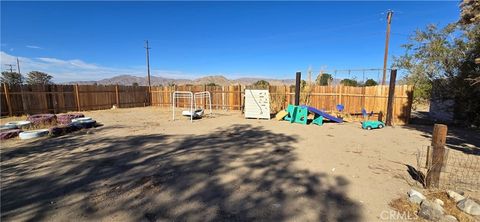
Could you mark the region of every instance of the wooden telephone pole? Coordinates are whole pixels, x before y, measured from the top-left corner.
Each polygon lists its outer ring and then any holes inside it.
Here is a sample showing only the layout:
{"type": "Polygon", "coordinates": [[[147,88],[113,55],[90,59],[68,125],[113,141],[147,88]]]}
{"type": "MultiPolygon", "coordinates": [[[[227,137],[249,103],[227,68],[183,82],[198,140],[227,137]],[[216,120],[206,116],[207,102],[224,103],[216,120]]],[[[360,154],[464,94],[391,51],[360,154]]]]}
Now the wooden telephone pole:
{"type": "Polygon", "coordinates": [[[17,66],[17,70],[19,74],[21,74],[20,69],[20,65],[18,57],[16,58],[17,66]]]}
{"type": "Polygon", "coordinates": [[[388,53],[389,40],[390,36],[390,32],[391,20],[393,15],[393,11],[389,10],[387,13],[387,28],[386,35],[385,50],[384,59],[383,74],[382,83],[380,84],[385,85],[387,67],[388,53]]]}
{"type": "Polygon", "coordinates": [[[150,105],[152,104],[152,100],[151,83],[150,73],[149,58],[149,47],[148,40],[145,41],[146,56],[147,72],[148,89],[149,89],[150,105]]]}

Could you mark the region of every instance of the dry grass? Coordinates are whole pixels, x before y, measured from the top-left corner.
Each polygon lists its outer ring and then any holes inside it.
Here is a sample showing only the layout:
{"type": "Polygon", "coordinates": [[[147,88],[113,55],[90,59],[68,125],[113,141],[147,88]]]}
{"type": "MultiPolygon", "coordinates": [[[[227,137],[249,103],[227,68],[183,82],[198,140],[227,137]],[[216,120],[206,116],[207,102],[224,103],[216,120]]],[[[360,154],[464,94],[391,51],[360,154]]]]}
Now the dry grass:
{"type": "Polygon", "coordinates": [[[451,215],[456,217],[460,222],[474,222],[475,220],[473,217],[463,212],[457,208],[456,204],[452,199],[448,197],[447,193],[444,191],[434,191],[425,195],[427,198],[431,200],[438,199],[442,200],[444,202],[444,206],[443,207],[445,211],[445,214],[451,215]]]}
{"type": "MultiPolygon", "coordinates": [[[[405,198],[401,197],[403,198],[399,198],[392,200],[389,204],[389,206],[393,208],[395,210],[403,214],[414,215],[416,215],[420,208],[419,205],[414,204],[410,202],[405,198]]],[[[413,221],[424,221],[424,220],[420,218],[416,220],[413,221]]]]}

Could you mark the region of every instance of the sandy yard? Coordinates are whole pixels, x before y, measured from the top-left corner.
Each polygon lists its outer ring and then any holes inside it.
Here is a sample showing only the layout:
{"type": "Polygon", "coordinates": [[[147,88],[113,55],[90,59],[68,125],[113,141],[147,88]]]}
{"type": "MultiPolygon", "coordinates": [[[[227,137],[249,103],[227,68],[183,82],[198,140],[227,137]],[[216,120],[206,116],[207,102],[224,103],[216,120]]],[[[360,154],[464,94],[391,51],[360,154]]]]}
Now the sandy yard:
{"type": "Polygon", "coordinates": [[[405,194],[410,187],[405,166],[390,161],[399,161],[416,166],[416,151],[432,143],[428,131],[413,127],[390,127],[380,130],[365,131],[360,128],[359,123],[347,123],[341,124],[327,123],[322,126],[291,124],[285,121],[244,119],[240,112],[216,112],[215,118],[205,118],[192,123],[181,117],[180,121],[172,121],[169,108],[138,108],[83,112],[105,125],[98,128],[80,131],[60,137],[28,141],[12,140],[1,143],[2,172],[1,203],[2,221],[63,221],[76,220],[115,221],[248,221],[256,220],[281,221],[379,221],[381,212],[390,210],[388,203],[393,199],[405,194]]]}

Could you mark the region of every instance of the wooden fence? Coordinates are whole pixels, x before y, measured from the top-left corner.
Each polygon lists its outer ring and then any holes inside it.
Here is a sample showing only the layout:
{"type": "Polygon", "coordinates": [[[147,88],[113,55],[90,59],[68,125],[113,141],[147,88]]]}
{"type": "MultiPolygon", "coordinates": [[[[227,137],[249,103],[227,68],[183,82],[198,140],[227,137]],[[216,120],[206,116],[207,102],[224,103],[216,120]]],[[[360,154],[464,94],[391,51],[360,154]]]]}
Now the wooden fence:
{"type": "Polygon", "coordinates": [[[59,113],[73,111],[79,111],[108,109],[115,105],[125,108],[130,107],[146,106],[149,105],[148,87],[142,86],[123,86],[109,85],[105,86],[101,85],[17,85],[9,86],[1,85],[1,115],[16,115],[46,113],[59,113]]]}
{"type": "MultiPolygon", "coordinates": [[[[237,110],[242,109],[245,86],[236,85],[228,86],[185,85],[179,86],[152,86],[152,92],[150,96],[147,86],[85,85],[35,85],[9,86],[1,85],[1,116],[43,113],[59,113],[63,112],[108,109],[115,105],[120,108],[150,106],[148,105],[167,107],[172,106],[172,91],[190,91],[194,92],[209,91],[212,96],[212,105],[213,109],[237,110]]],[[[387,107],[388,86],[357,87],[337,86],[306,86],[301,92],[301,104],[306,104],[332,112],[336,110],[336,104],[343,104],[345,108],[344,112],[353,115],[360,115],[362,107],[377,114],[382,113],[384,120],[387,107]]],[[[413,92],[411,86],[401,85],[395,88],[393,112],[393,124],[405,124],[409,121],[413,92]]],[[[269,86],[271,98],[271,112],[276,112],[294,102],[294,87],[288,86],[269,86]]],[[[179,107],[186,106],[187,102],[183,99],[178,99],[177,103],[179,107]]],[[[203,101],[198,101],[200,105],[203,101]]]]}

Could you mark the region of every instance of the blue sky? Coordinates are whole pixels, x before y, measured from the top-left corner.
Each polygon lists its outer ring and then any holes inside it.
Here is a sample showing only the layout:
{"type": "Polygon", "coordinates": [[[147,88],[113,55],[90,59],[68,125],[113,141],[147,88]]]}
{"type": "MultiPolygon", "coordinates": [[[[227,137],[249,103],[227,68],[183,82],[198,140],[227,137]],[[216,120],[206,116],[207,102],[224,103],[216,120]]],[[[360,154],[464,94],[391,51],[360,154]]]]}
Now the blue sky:
{"type": "MultiPolygon", "coordinates": [[[[382,68],[385,39],[386,17],[385,13],[389,8],[394,11],[389,59],[404,52],[400,47],[415,30],[431,23],[441,26],[457,20],[459,16],[458,2],[237,2],[7,2],[1,1],[1,48],[2,70],[16,57],[20,57],[22,73],[35,69],[52,74],[57,82],[83,80],[95,80],[122,74],[145,75],[145,57],[144,40],[149,40],[151,47],[151,67],[153,75],[178,78],[194,78],[210,75],[223,75],[229,78],[248,77],[293,78],[296,70],[306,71],[310,65],[316,74],[321,69],[331,70],[335,69],[382,68]]],[[[376,78],[377,73],[366,73],[376,78]]]]}

